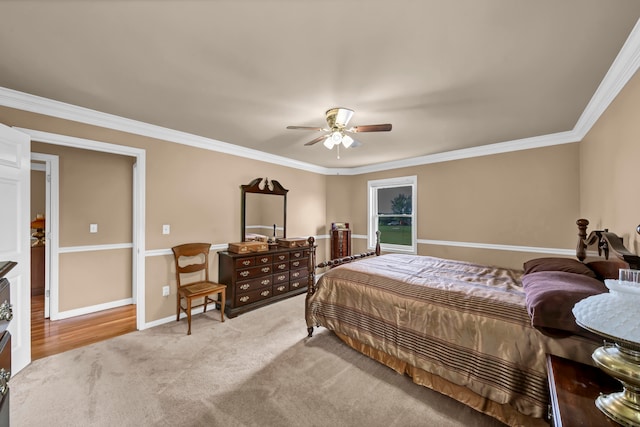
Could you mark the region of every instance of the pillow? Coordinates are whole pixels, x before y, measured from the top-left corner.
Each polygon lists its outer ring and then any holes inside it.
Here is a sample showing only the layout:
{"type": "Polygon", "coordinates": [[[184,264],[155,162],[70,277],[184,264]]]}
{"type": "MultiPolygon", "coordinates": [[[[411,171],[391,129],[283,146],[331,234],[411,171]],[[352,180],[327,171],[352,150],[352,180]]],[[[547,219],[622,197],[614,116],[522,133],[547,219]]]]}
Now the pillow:
{"type": "Polygon", "coordinates": [[[588,262],[586,264],[597,276],[600,280],[609,279],[619,279],[619,269],[624,269],[629,268],[629,264],[623,261],[613,260],[597,260],[588,262]]]}
{"type": "Polygon", "coordinates": [[[579,301],[590,296],[604,293],[608,291],[603,282],[585,275],[559,271],[542,271],[528,274],[522,277],[522,281],[525,294],[526,307],[531,318],[532,324],[535,328],[558,330],[592,338],[593,334],[577,325],[572,310],[573,306],[579,301]]]}
{"type": "Polygon", "coordinates": [[[585,275],[596,279],[597,277],[593,270],[581,262],[575,259],[565,258],[557,258],[550,257],[546,258],[538,258],[527,261],[523,264],[524,275],[536,272],[547,271],[557,271],[566,272],[585,275]]]}

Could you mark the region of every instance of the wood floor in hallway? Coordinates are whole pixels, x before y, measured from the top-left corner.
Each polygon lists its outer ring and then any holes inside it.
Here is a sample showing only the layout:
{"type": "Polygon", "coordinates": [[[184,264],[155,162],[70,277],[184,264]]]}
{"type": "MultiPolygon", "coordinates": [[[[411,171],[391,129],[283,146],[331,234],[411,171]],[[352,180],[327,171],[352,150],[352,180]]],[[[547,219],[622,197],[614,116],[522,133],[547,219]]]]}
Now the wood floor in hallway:
{"type": "Polygon", "coordinates": [[[33,360],[59,353],[131,332],[136,330],[136,305],[130,305],[66,319],[53,321],[44,318],[44,295],[39,295],[31,297],[31,356],[33,360]]]}

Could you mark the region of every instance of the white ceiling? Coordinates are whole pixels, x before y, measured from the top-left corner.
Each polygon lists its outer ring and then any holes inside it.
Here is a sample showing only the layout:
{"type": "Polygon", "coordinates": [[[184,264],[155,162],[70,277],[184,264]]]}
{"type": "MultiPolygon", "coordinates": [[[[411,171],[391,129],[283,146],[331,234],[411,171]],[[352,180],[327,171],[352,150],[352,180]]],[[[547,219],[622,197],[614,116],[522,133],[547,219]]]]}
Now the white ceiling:
{"type": "Polygon", "coordinates": [[[324,167],[350,168],[511,141],[572,130],[640,17],[640,0],[318,0],[147,0],[61,1],[3,0],[0,4],[0,87],[15,90],[324,167]],[[303,144],[320,134],[285,129],[287,125],[324,126],[324,110],[338,106],[355,109],[350,125],[393,123],[392,132],[355,134],[362,146],[342,151],[340,160],[320,143],[308,148],[303,144]]]}

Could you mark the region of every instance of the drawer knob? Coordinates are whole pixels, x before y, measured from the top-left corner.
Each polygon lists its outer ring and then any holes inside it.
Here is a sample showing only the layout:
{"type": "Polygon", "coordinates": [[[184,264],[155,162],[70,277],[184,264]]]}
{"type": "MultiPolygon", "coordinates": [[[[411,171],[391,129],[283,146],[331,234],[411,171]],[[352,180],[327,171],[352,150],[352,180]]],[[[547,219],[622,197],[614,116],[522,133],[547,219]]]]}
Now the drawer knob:
{"type": "Polygon", "coordinates": [[[270,291],[266,290],[262,292],[261,291],[261,295],[265,297],[269,295],[270,293],[270,291]]]}
{"type": "Polygon", "coordinates": [[[282,270],[285,269],[286,269],[286,265],[282,264],[277,267],[282,270]]]}
{"type": "Polygon", "coordinates": [[[286,276],[284,275],[280,275],[282,276],[278,276],[277,279],[280,281],[284,280],[286,276]]]}
{"type": "Polygon", "coordinates": [[[285,290],[285,286],[280,286],[276,289],[281,292],[285,290]]]}
{"type": "Polygon", "coordinates": [[[242,296],[241,298],[240,296],[240,301],[242,302],[246,302],[251,298],[248,296],[242,296]]]}
{"type": "Polygon", "coordinates": [[[0,395],[5,396],[9,389],[8,385],[8,382],[11,376],[11,373],[3,368],[1,369],[0,370],[0,395]]]}
{"type": "Polygon", "coordinates": [[[267,263],[269,259],[270,258],[263,258],[261,259],[262,263],[267,263]]]}
{"type": "Polygon", "coordinates": [[[250,260],[246,260],[241,263],[246,266],[246,265],[250,265],[251,261],[250,263],[250,260]]]}
{"type": "Polygon", "coordinates": [[[239,273],[242,277],[245,277],[249,275],[251,273],[248,271],[243,271],[239,273]]]}
{"type": "Polygon", "coordinates": [[[240,289],[245,290],[246,290],[250,288],[250,285],[248,284],[244,284],[240,286],[240,289]]]}
{"type": "Polygon", "coordinates": [[[260,270],[265,273],[266,273],[270,271],[270,268],[269,267],[265,267],[260,270]]]}
{"type": "Polygon", "coordinates": [[[12,305],[5,300],[1,305],[0,303],[0,320],[10,321],[13,317],[12,309],[12,305]]]}

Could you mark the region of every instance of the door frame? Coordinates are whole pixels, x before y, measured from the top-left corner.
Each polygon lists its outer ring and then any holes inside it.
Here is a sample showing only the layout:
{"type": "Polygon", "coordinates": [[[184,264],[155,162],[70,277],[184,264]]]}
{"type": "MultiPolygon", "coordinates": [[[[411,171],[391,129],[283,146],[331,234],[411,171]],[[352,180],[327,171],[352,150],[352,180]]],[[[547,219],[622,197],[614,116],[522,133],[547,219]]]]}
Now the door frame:
{"type": "MultiPolygon", "coordinates": [[[[133,242],[132,259],[132,284],[133,290],[132,295],[133,301],[136,305],[137,330],[145,329],[145,228],[146,184],[146,150],[137,148],[81,138],[24,128],[14,127],[18,131],[26,133],[31,137],[31,141],[109,153],[133,157],[136,159],[133,168],[133,194],[134,198],[133,205],[132,238],[133,242]]],[[[30,306],[20,308],[30,313],[30,306]]],[[[53,229],[52,233],[57,234],[57,230],[53,229]]],[[[51,284],[58,278],[52,279],[51,284]]]]}
{"type": "Polygon", "coordinates": [[[51,315],[55,318],[58,312],[58,257],[59,241],[58,237],[59,231],[59,156],[55,155],[31,152],[31,158],[32,164],[31,169],[34,170],[33,161],[44,162],[45,182],[46,193],[45,198],[45,238],[46,242],[45,247],[45,284],[44,307],[44,317],[48,319],[51,315]]]}

